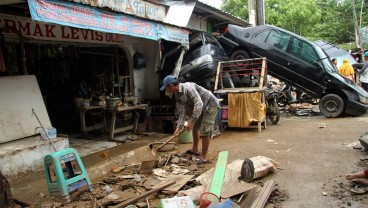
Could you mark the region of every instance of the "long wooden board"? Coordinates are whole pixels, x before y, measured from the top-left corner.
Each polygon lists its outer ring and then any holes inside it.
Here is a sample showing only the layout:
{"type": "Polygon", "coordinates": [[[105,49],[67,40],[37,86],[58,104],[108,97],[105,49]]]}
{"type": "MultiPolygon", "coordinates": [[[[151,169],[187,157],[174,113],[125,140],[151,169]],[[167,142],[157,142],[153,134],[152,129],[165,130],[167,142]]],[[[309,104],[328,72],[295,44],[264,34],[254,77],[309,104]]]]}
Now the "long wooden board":
{"type": "Polygon", "coordinates": [[[226,169],[228,156],[228,151],[220,151],[219,154],[217,162],[215,167],[214,174],[212,180],[211,186],[209,191],[214,194],[218,197],[220,198],[221,194],[222,185],[223,183],[226,169]]]}

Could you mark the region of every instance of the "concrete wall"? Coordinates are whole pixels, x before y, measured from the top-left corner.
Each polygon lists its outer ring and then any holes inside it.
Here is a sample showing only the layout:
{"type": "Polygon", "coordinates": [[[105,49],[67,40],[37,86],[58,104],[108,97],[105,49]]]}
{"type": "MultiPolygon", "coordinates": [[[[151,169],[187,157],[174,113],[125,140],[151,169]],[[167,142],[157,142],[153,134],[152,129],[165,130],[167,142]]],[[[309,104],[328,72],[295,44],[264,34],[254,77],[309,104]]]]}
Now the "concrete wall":
{"type": "Polygon", "coordinates": [[[134,78],[134,89],[135,95],[140,97],[141,100],[148,100],[159,99],[159,75],[156,71],[160,65],[159,54],[159,46],[158,41],[148,40],[150,39],[137,38],[129,36],[125,36],[123,42],[122,47],[125,51],[127,55],[129,63],[129,69],[133,72],[134,78]],[[146,68],[134,69],[133,64],[133,56],[136,50],[143,54],[146,60],[146,68]]]}
{"type": "MultiPolygon", "coordinates": [[[[43,168],[43,159],[45,155],[55,152],[53,148],[48,141],[41,139],[39,135],[30,137],[18,140],[3,144],[1,144],[0,153],[0,165],[2,173],[6,176],[16,177],[20,174],[25,173],[31,171],[37,171],[43,168]]],[[[54,146],[57,151],[69,148],[69,142],[68,138],[64,137],[57,137],[56,139],[52,139],[54,146]]]]}

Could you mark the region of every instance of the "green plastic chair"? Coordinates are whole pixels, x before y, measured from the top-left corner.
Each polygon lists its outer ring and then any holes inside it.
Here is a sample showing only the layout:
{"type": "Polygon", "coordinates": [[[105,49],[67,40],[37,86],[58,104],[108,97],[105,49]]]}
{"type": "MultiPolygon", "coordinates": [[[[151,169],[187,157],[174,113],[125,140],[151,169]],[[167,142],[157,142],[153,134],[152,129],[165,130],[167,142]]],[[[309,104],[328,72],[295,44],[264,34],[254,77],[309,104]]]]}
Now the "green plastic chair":
{"type": "Polygon", "coordinates": [[[77,151],[73,148],[69,148],[64,150],[59,151],[49,154],[44,157],[44,170],[48,191],[51,196],[59,196],[63,199],[64,203],[70,202],[71,201],[69,193],[83,186],[87,185],[89,190],[92,191],[92,184],[90,180],[83,164],[77,151]]]}

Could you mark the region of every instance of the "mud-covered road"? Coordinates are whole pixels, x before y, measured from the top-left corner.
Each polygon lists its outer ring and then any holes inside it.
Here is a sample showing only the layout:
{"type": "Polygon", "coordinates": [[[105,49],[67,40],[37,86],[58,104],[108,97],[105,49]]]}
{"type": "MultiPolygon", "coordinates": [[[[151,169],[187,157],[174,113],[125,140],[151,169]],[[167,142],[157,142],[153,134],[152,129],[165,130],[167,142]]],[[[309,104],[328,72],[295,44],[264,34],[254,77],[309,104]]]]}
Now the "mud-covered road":
{"type": "MultiPolygon", "coordinates": [[[[345,174],[368,168],[367,161],[359,161],[368,154],[362,150],[352,149],[352,143],[358,142],[358,137],[368,131],[368,113],[358,117],[348,117],[332,119],[328,119],[322,116],[307,117],[287,116],[283,115],[279,124],[275,125],[269,125],[259,134],[256,128],[238,129],[226,129],[221,135],[211,140],[210,151],[210,158],[214,161],[208,168],[215,164],[218,151],[229,150],[229,162],[238,159],[244,159],[260,155],[268,157],[278,162],[281,166],[277,171],[260,180],[264,181],[271,179],[275,180],[279,190],[282,194],[280,202],[268,205],[268,207],[301,208],[306,207],[310,208],[345,207],[363,208],[368,206],[368,194],[362,195],[351,195],[349,190],[351,186],[345,179],[345,174]]],[[[99,158],[100,154],[95,154],[90,158],[84,158],[85,164],[93,182],[98,181],[101,177],[109,174],[109,170],[120,161],[124,163],[135,162],[149,158],[151,153],[145,149],[137,150],[122,159],[119,153],[125,152],[123,144],[106,153],[112,158],[99,158]]],[[[37,194],[42,190],[47,195],[43,173],[34,176],[30,175],[25,178],[16,180],[12,182],[13,195],[17,198],[37,202],[37,194]]],[[[177,144],[178,151],[183,152],[189,148],[191,144],[177,144]]],[[[277,197],[272,200],[278,201],[277,197]]]]}

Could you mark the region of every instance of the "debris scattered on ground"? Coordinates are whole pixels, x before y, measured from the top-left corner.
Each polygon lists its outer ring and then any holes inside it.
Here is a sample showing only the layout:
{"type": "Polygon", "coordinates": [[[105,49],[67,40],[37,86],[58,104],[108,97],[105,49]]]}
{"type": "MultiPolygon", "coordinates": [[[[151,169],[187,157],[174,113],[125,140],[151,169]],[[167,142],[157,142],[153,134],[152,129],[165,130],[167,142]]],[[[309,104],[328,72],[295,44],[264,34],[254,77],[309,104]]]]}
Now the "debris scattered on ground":
{"type": "MultiPolygon", "coordinates": [[[[93,184],[93,191],[89,192],[87,188],[70,193],[72,201],[68,204],[64,204],[63,207],[99,207],[103,208],[112,207],[112,208],[125,207],[128,205],[133,205],[137,207],[157,207],[160,203],[182,199],[188,199],[196,205],[199,205],[199,196],[207,190],[204,188],[210,184],[214,169],[207,171],[213,165],[195,164],[196,157],[186,153],[181,154],[177,153],[169,152],[157,154],[156,160],[144,161],[140,164],[119,164],[111,169],[111,175],[105,177],[99,182],[93,184]],[[173,199],[174,196],[183,198],[173,199]]],[[[222,190],[221,194],[222,198],[233,198],[235,203],[241,195],[252,189],[260,186],[256,183],[247,183],[239,180],[243,160],[236,160],[229,164],[224,166],[225,172],[222,184],[222,190]]],[[[272,186],[268,187],[267,196],[265,195],[262,203],[265,203],[269,196],[273,200],[272,204],[276,204],[281,203],[286,197],[282,196],[276,187],[278,194],[273,191],[274,181],[272,186]]],[[[267,158],[271,165],[266,171],[262,169],[263,173],[256,177],[262,177],[270,171],[275,171],[278,164],[271,159],[267,158]]],[[[44,207],[56,207],[61,205],[58,201],[50,205],[49,201],[41,204],[44,207]]],[[[266,158],[260,156],[252,158],[259,162],[266,158]]],[[[266,166],[262,162],[262,166],[266,166]]]]}

